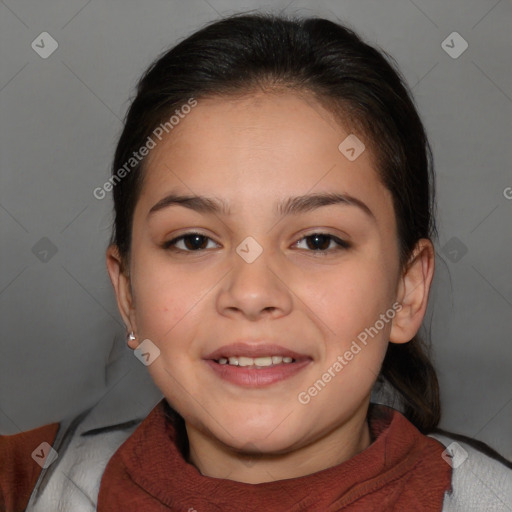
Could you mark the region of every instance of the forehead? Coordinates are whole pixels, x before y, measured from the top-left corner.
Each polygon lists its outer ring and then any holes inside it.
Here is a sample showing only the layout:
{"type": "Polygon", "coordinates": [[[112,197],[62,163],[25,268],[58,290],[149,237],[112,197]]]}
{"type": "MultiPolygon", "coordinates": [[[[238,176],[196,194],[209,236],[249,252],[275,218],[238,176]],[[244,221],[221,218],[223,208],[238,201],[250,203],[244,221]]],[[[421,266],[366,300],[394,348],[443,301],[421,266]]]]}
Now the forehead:
{"type": "MultiPolygon", "coordinates": [[[[179,189],[182,193],[220,196],[230,205],[241,206],[249,201],[254,205],[258,203],[265,207],[265,203],[293,195],[336,190],[341,193],[347,193],[372,203],[377,210],[391,207],[391,196],[381,183],[369,149],[365,150],[352,162],[340,151],[339,146],[347,137],[354,135],[348,126],[344,126],[327,110],[310,96],[290,93],[258,93],[240,98],[213,98],[198,100],[198,104],[152,149],[145,164],[145,176],[140,200],[141,208],[148,209],[168,191],[179,189]]],[[[365,135],[357,133],[357,137],[364,143],[365,135]]]]}

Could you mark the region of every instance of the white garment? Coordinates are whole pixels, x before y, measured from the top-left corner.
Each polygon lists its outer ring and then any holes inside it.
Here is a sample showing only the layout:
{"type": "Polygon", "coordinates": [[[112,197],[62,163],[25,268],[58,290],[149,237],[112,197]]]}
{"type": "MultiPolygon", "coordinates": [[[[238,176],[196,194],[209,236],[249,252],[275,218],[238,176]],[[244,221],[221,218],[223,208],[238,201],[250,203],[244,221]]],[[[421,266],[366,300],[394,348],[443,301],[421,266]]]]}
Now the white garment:
{"type": "Polygon", "coordinates": [[[122,423],[112,427],[104,427],[92,429],[86,427],[88,422],[84,420],[83,414],[76,421],[61,423],[56,439],[52,446],[58,452],[58,458],[47,469],[43,469],[32,493],[26,512],[96,512],[97,502],[101,479],[108,462],[115,452],[139,425],[143,418],[122,423]]]}
{"type": "Polygon", "coordinates": [[[452,453],[452,493],[446,493],[442,511],[447,512],[512,512],[512,471],[499,462],[465,443],[452,439],[448,436],[437,434],[428,435],[448,447],[445,451],[452,453]]]}

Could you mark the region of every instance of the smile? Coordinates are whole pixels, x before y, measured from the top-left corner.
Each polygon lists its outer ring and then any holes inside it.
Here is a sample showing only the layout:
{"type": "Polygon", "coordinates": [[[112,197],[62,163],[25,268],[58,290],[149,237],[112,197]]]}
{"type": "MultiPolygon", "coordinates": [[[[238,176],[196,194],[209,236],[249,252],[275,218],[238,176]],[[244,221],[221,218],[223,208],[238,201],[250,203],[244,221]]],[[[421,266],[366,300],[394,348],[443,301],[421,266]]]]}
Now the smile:
{"type": "Polygon", "coordinates": [[[280,345],[256,340],[244,340],[224,346],[204,356],[204,360],[217,378],[235,385],[250,388],[266,387],[292,377],[307,367],[314,360],[309,356],[280,345]]]}
{"type": "Polygon", "coordinates": [[[284,381],[296,375],[305,369],[313,360],[309,358],[298,360],[289,357],[273,356],[266,356],[255,358],[246,357],[242,356],[238,357],[233,356],[228,359],[223,357],[218,360],[205,360],[205,362],[213,372],[214,375],[222,381],[246,388],[258,388],[267,387],[284,381]]]}
{"type": "Polygon", "coordinates": [[[216,361],[218,364],[245,367],[263,368],[278,365],[283,363],[287,365],[296,361],[292,357],[272,356],[266,356],[253,358],[251,357],[240,356],[238,357],[228,357],[230,358],[222,357],[216,361]]]}

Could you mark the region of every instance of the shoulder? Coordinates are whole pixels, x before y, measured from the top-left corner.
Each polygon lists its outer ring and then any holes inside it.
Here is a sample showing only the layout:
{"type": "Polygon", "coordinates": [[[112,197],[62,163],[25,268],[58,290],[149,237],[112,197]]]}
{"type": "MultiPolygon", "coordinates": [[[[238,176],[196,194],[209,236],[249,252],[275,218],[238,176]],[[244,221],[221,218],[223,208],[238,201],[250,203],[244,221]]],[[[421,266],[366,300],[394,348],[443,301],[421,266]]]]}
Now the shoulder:
{"type": "Polygon", "coordinates": [[[123,443],[127,440],[144,418],[136,418],[116,423],[93,428],[85,428],[88,424],[87,415],[81,415],[61,426],[60,434],[55,441],[53,447],[58,454],[58,460],[42,472],[32,492],[28,505],[27,512],[45,512],[49,510],[72,510],[76,512],[95,512],[97,499],[103,473],[111,457],[123,443]]]}
{"type": "Polygon", "coordinates": [[[73,512],[95,512],[97,498],[102,477],[106,466],[112,456],[137,428],[147,415],[147,411],[128,407],[105,400],[80,414],[71,416],[58,422],[12,436],[0,436],[0,510],[8,512],[47,512],[51,510],[73,510],[73,512]]]}
{"type": "Polygon", "coordinates": [[[0,435],[0,509],[8,511],[20,511],[25,510],[33,489],[43,468],[54,458],[51,448],[59,429],[60,423],[54,423],[14,435],[0,435]]]}
{"type": "Polygon", "coordinates": [[[463,511],[467,512],[494,511],[512,511],[512,463],[500,456],[485,444],[460,435],[444,432],[428,434],[445,446],[442,457],[452,468],[452,487],[450,492],[446,493],[443,505],[443,512],[463,511]]]}

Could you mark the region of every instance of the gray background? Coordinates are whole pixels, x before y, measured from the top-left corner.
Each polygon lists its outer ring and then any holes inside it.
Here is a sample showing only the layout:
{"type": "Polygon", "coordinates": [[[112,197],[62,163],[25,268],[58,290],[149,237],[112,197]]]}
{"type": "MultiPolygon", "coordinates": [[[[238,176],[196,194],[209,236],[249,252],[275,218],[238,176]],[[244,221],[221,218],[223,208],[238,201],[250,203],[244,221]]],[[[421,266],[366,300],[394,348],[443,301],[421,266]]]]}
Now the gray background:
{"type": "Polygon", "coordinates": [[[261,8],[294,14],[318,15],[343,21],[395,57],[413,91],[433,145],[437,174],[440,234],[436,275],[426,325],[431,322],[434,353],[442,388],[444,428],[481,439],[512,459],[512,347],[510,334],[512,301],[512,198],[512,189],[511,153],[512,95],[512,2],[505,0],[421,0],[283,1],[271,2],[220,0],[159,1],[84,0],[0,1],[1,72],[0,79],[1,147],[0,218],[1,242],[0,268],[0,433],[12,434],[72,415],[106,397],[139,413],[147,413],[161,397],[143,366],[124,345],[124,332],[103,261],[110,231],[111,211],[110,193],[103,201],[93,198],[92,191],[106,181],[117,137],[138,76],[160,52],[210,20],[237,11],[261,8]],[[58,41],[58,50],[43,60],[30,45],[44,31],[58,41]],[[455,30],[470,46],[457,58],[450,57],[441,44],[455,30]]]}

